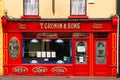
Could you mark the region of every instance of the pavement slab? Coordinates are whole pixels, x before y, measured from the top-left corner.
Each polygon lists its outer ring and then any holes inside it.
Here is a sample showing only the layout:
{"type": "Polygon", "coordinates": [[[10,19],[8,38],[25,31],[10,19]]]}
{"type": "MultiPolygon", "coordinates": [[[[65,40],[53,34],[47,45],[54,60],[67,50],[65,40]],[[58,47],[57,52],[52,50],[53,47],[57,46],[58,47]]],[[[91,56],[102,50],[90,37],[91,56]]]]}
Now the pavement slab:
{"type": "Polygon", "coordinates": [[[0,76],[0,80],[120,80],[120,78],[112,77],[78,77],[72,76],[68,77],[64,76],[0,76]]]}

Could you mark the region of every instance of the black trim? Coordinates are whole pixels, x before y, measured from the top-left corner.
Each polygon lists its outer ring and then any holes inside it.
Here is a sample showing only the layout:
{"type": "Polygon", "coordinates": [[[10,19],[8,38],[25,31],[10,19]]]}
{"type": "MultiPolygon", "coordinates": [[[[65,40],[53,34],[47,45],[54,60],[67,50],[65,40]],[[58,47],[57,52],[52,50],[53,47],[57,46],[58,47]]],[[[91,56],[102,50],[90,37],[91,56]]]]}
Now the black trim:
{"type": "Polygon", "coordinates": [[[43,21],[111,21],[113,19],[111,18],[95,18],[81,19],[75,19],[61,18],[41,18],[43,19],[37,18],[28,18],[30,19],[26,18],[11,18],[7,17],[5,18],[9,21],[27,21],[25,22],[30,21],[36,21],[34,22],[43,21]]]}

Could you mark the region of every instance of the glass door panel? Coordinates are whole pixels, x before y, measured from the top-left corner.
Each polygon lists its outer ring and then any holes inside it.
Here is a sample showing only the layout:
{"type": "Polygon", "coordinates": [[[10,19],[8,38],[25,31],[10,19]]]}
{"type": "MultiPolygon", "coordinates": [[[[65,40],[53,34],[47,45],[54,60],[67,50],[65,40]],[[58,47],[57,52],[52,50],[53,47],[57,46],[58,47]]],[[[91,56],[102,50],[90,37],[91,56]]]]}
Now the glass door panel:
{"type": "Polygon", "coordinates": [[[97,41],[96,44],[96,64],[106,64],[106,42],[104,41],[97,41]]]}
{"type": "Polygon", "coordinates": [[[87,42],[83,41],[79,41],[77,42],[76,43],[76,63],[79,64],[87,64],[87,42]]]}

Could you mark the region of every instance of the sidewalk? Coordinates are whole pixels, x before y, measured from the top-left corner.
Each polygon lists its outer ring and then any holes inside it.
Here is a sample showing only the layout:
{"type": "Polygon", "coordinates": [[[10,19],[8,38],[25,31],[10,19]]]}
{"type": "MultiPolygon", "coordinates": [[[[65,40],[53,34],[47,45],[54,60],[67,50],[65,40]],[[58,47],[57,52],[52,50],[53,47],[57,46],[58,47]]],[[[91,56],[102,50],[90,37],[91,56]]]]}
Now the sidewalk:
{"type": "Polygon", "coordinates": [[[71,77],[59,76],[61,77],[57,76],[56,77],[50,76],[44,76],[46,77],[40,76],[0,76],[0,80],[120,80],[120,78],[110,77],[77,77],[69,76],[71,77]]]}

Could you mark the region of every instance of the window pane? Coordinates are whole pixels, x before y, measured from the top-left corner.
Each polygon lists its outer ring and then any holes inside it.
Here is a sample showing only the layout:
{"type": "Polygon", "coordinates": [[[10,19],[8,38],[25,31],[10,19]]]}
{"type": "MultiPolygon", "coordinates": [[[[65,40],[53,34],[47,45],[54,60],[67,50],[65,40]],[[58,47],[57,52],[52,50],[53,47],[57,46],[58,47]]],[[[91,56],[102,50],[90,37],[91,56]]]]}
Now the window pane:
{"type": "Polygon", "coordinates": [[[108,33],[102,32],[104,33],[94,33],[94,37],[97,38],[108,38],[108,33]]]}
{"type": "Polygon", "coordinates": [[[87,42],[83,41],[79,41],[81,42],[76,42],[76,63],[79,64],[87,64],[87,42]]]}
{"type": "Polygon", "coordinates": [[[18,39],[16,37],[12,37],[10,40],[9,45],[9,53],[11,58],[16,59],[18,57],[20,46],[18,39]]]}
{"type": "Polygon", "coordinates": [[[96,44],[96,63],[99,64],[105,64],[106,62],[106,42],[104,41],[97,41],[96,44]]]}
{"type": "Polygon", "coordinates": [[[60,39],[56,40],[58,39],[52,40],[48,39],[46,40],[42,39],[44,40],[39,40],[33,39],[35,40],[23,40],[23,63],[56,63],[54,64],[61,63],[71,63],[72,49],[72,41],[70,40],[62,40],[60,39]]]}
{"type": "Polygon", "coordinates": [[[74,15],[85,15],[85,7],[86,9],[85,5],[86,7],[85,2],[87,0],[71,0],[71,14],[74,15]]]}
{"type": "Polygon", "coordinates": [[[58,38],[72,38],[72,33],[58,33],[58,38]]]}
{"type": "Polygon", "coordinates": [[[38,33],[37,38],[51,38],[49,39],[53,38],[57,38],[57,33],[38,33]]]}
{"type": "Polygon", "coordinates": [[[24,14],[27,15],[38,15],[38,0],[24,0],[24,14]]]}
{"type": "Polygon", "coordinates": [[[89,33],[74,33],[73,36],[75,38],[89,38],[89,33]]]}
{"type": "Polygon", "coordinates": [[[38,33],[23,33],[23,38],[36,38],[36,34],[38,33]]]}

